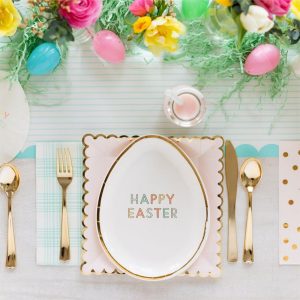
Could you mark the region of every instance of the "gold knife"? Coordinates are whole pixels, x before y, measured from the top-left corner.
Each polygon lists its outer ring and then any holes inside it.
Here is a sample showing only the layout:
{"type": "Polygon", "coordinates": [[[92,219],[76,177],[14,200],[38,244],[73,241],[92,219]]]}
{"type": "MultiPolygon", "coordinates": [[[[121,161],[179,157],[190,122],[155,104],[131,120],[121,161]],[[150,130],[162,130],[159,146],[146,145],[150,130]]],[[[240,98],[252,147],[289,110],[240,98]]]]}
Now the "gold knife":
{"type": "Polygon", "coordinates": [[[235,150],[231,142],[232,141],[227,140],[225,146],[226,144],[225,157],[225,166],[226,182],[228,198],[228,241],[227,260],[230,262],[236,262],[238,258],[237,242],[236,223],[236,218],[235,214],[236,204],[237,186],[238,178],[238,162],[235,150]]]}

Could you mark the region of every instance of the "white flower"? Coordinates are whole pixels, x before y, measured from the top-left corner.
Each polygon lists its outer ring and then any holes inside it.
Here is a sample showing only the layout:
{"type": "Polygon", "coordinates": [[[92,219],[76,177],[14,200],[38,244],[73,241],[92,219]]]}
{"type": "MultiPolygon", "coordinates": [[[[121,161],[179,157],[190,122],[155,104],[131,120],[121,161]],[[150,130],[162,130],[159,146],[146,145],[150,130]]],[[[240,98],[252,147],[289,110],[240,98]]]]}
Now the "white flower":
{"type": "Polygon", "coordinates": [[[248,32],[263,33],[267,32],[274,26],[274,22],[269,18],[269,13],[262,7],[255,5],[251,5],[248,10],[247,14],[243,13],[240,15],[240,19],[243,26],[248,32]]]}

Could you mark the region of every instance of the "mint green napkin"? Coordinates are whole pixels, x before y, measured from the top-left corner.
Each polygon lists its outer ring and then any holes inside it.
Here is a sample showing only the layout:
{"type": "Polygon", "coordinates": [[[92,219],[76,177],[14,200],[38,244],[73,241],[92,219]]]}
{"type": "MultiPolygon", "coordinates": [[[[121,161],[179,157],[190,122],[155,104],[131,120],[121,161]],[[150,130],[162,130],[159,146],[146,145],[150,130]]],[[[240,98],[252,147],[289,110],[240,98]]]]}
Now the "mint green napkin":
{"type": "Polygon", "coordinates": [[[82,147],[81,143],[38,143],[36,149],[36,200],[37,222],[37,264],[42,265],[79,265],[81,258],[81,236],[82,206],[82,147]],[[60,239],[61,217],[61,189],[56,178],[56,149],[60,147],[65,147],[70,149],[73,165],[73,179],[67,191],[67,202],[71,250],[71,259],[68,263],[63,263],[59,261],[60,239]]]}

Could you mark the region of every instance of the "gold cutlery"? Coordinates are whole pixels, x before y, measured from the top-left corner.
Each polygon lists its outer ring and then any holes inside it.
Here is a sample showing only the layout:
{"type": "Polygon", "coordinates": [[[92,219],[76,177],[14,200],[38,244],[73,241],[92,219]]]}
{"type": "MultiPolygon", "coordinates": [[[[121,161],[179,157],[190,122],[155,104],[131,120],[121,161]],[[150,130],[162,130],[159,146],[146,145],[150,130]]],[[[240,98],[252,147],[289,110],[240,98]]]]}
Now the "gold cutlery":
{"type": "Polygon", "coordinates": [[[72,181],[73,175],[73,171],[71,155],[69,149],[57,149],[57,168],[56,166],[57,174],[57,179],[62,189],[62,205],[61,228],[60,251],[60,260],[65,261],[70,260],[70,247],[69,228],[68,224],[67,201],[67,189],[72,181]]]}
{"type": "Polygon", "coordinates": [[[225,146],[226,146],[225,157],[225,167],[226,181],[228,200],[228,234],[227,257],[228,262],[236,262],[238,258],[237,242],[236,223],[236,217],[235,213],[236,207],[237,183],[238,179],[238,163],[236,153],[234,148],[231,142],[227,139],[225,146]]]}
{"type": "Polygon", "coordinates": [[[253,192],[255,188],[259,182],[262,176],[262,167],[260,161],[253,158],[250,158],[245,161],[242,166],[240,171],[241,179],[243,185],[246,189],[248,194],[248,209],[246,227],[244,244],[243,261],[246,263],[254,263],[253,242],[253,230],[252,207],[252,198],[253,192]]]}
{"type": "Polygon", "coordinates": [[[14,194],[18,189],[20,181],[20,177],[19,172],[16,167],[10,164],[5,164],[0,167],[0,186],[7,196],[8,202],[8,227],[7,244],[6,267],[9,268],[16,268],[16,250],[14,232],[13,224],[12,209],[12,198],[14,194]]]}

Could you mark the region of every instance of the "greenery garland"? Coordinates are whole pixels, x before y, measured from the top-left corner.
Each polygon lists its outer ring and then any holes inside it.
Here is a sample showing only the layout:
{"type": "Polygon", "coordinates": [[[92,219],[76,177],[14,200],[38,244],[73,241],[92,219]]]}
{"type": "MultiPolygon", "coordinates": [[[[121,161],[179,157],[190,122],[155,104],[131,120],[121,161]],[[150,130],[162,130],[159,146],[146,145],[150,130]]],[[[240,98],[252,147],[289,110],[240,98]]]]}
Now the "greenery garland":
{"type": "Polygon", "coordinates": [[[133,0],[121,0],[117,1],[113,0],[103,0],[103,8],[101,16],[98,20],[96,24],[96,31],[103,29],[110,30],[115,33],[121,38],[123,42],[127,44],[129,35],[131,34],[131,24],[129,18],[130,16],[129,7],[133,0]]]}
{"type": "Polygon", "coordinates": [[[220,105],[223,105],[234,93],[240,94],[249,82],[256,82],[258,88],[268,85],[267,93],[273,100],[276,96],[280,95],[289,82],[289,78],[292,73],[288,65],[288,49],[283,45],[279,41],[275,36],[271,35],[267,37],[265,35],[253,33],[247,33],[243,39],[240,45],[237,45],[236,38],[218,39],[212,39],[211,34],[208,30],[203,20],[199,19],[191,22],[187,25],[187,34],[181,39],[181,53],[175,56],[166,56],[165,62],[177,62],[196,72],[197,76],[197,86],[201,88],[219,78],[220,79],[232,79],[232,87],[220,100],[220,105]],[[244,60],[254,48],[267,42],[273,44],[280,48],[281,54],[281,59],[279,64],[275,70],[262,76],[252,76],[244,72],[244,60]]]}

